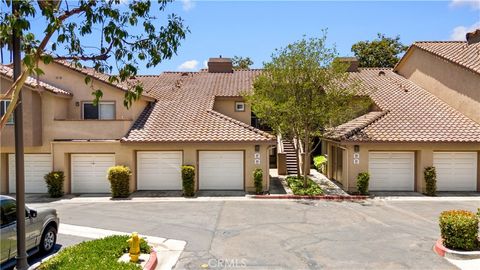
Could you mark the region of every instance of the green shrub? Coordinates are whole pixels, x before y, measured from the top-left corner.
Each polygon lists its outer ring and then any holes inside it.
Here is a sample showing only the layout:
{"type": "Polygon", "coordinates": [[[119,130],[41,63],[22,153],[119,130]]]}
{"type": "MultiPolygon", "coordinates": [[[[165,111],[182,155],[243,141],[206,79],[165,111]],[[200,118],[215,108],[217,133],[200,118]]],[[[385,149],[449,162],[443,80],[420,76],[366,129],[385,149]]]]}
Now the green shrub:
{"type": "Polygon", "coordinates": [[[253,173],[254,183],[256,194],[260,194],[263,193],[263,170],[259,168],[256,168],[253,173]]]}
{"type": "Polygon", "coordinates": [[[303,177],[297,178],[299,177],[293,176],[288,176],[286,179],[288,185],[292,191],[295,195],[321,195],[324,193],[320,186],[317,183],[310,179],[307,180],[307,188],[304,188],[303,183],[303,177]]]}
{"type": "Polygon", "coordinates": [[[324,174],[326,173],[326,169],[327,159],[325,156],[321,155],[319,156],[315,156],[313,159],[314,165],[318,171],[324,174]]]}
{"type": "Polygon", "coordinates": [[[46,182],[49,195],[53,198],[57,198],[63,196],[64,192],[63,191],[63,186],[65,177],[63,171],[53,171],[49,173],[48,173],[44,176],[45,182],[46,182]]]}
{"type": "Polygon", "coordinates": [[[435,196],[436,192],[436,171],[435,167],[431,166],[433,167],[426,167],[424,170],[424,177],[426,184],[426,192],[425,194],[429,196],[435,196]]]}
{"type": "Polygon", "coordinates": [[[368,193],[369,181],[370,177],[368,172],[362,172],[358,174],[356,183],[357,189],[358,192],[363,195],[367,195],[368,193]]]}
{"type": "Polygon", "coordinates": [[[470,251],[476,249],[478,246],[478,225],[479,221],[477,216],[473,212],[462,210],[451,210],[442,212],[439,219],[439,224],[444,244],[447,248],[470,251]]]}
{"type": "Polygon", "coordinates": [[[131,171],[128,167],[120,165],[118,166],[114,166],[108,169],[108,180],[110,181],[112,197],[115,198],[124,198],[129,196],[129,186],[131,171]]]}
{"type": "MultiPolygon", "coordinates": [[[[39,268],[41,270],[65,270],[69,269],[86,270],[94,269],[97,270],[104,270],[117,269],[121,270],[128,269],[142,269],[142,266],[132,263],[128,263],[118,262],[118,260],[124,253],[128,253],[129,247],[127,240],[131,237],[126,235],[115,235],[100,239],[82,242],[76,245],[65,248],[63,248],[54,256],[44,262],[42,262],[39,268]]],[[[147,254],[151,252],[151,248],[143,238],[140,243],[140,247],[141,253],[147,254]]]]}
{"type": "Polygon", "coordinates": [[[194,166],[186,165],[182,167],[182,177],[183,195],[187,197],[193,197],[195,194],[195,170],[194,166]]]}

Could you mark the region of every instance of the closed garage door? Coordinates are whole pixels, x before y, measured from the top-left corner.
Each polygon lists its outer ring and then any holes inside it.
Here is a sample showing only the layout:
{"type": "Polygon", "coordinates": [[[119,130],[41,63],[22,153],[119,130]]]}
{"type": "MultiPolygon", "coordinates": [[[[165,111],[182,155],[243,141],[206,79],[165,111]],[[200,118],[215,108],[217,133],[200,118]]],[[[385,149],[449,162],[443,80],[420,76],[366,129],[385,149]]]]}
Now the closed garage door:
{"type": "Polygon", "coordinates": [[[161,151],[157,152],[137,152],[137,190],[181,190],[182,188],[181,172],[182,160],[182,151],[161,151]]]}
{"type": "Polygon", "coordinates": [[[477,152],[434,152],[434,164],[437,174],[437,190],[442,191],[477,191],[477,152]]]}
{"type": "MultiPolygon", "coordinates": [[[[24,157],[25,179],[25,193],[46,193],[47,189],[46,184],[44,179],[44,175],[52,171],[52,158],[50,154],[25,154],[24,157]]],[[[15,154],[9,154],[9,192],[12,193],[16,192],[15,154]]]]}
{"type": "Polygon", "coordinates": [[[370,179],[369,190],[376,191],[374,190],[395,191],[414,191],[414,152],[369,152],[369,165],[370,179]]]}
{"type": "Polygon", "coordinates": [[[205,190],[244,190],[244,164],[243,151],[199,151],[199,188],[205,190]]]}
{"type": "Polygon", "coordinates": [[[110,193],[110,185],[107,177],[108,169],[115,165],[115,159],[113,154],[72,154],[71,159],[72,193],[110,193]]]}

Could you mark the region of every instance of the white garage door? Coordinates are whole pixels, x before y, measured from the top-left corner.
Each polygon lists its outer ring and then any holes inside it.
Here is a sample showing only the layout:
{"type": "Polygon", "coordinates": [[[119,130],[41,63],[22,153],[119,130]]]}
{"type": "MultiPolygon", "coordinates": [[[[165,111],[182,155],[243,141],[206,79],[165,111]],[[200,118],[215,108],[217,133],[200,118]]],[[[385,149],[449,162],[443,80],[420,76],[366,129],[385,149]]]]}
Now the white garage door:
{"type": "Polygon", "coordinates": [[[442,191],[477,191],[477,152],[435,152],[434,157],[433,164],[436,169],[437,177],[437,190],[442,191]]]}
{"type": "MultiPolygon", "coordinates": [[[[44,179],[44,175],[52,171],[52,156],[49,154],[25,154],[24,157],[25,179],[25,193],[46,193],[47,189],[46,184],[44,179]]],[[[16,191],[15,154],[9,154],[9,193],[15,193],[16,191]]]]}
{"type": "Polygon", "coordinates": [[[244,190],[244,164],[243,151],[199,151],[199,188],[205,190],[244,190]]]}
{"type": "Polygon", "coordinates": [[[369,152],[369,165],[370,179],[369,190],[376,191],[374,190],[395,191],[414,191],[414,152],[369,152]]]}
{"type": "Polygon", "coordinates": [[[115,158],[113,154],[72,154],[71,159],[72,193],[110,193],[110,184],[107,177],[108,169],[115,165],[115,158]]]}
{"type": "Polygon", "coordinates": [[[161,151],[157,152],[137,152],[137,190],[181,190],[182,188],[181,170],[182,162],[182,151],[161,151]]]}

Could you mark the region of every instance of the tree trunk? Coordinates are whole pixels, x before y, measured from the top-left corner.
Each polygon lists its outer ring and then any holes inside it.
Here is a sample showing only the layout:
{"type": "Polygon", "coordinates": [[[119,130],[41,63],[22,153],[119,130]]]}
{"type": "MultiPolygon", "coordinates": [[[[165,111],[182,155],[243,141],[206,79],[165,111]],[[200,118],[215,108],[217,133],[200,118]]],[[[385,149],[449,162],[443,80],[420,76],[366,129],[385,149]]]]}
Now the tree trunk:
{"type": "Polygon", "coordinates": [[[293,141],[295,150],[296,158],[297,176],[298,179],[300,179],[301,175],[301,171],[300,162],[301,160],[299,156],[300,156],[299,145],[300,142],[296,139],[294,137],[293,141]],[[295,143],[295,139],[296,141],[298,143],[295,143]]]}
{"type": "Polygon", "coordinates": [[[308,179],[309,171],[308,171],[310,155],[309,150],[310,152],[310,137],[308,133],[309,132],[306,132],[305,139],[304,144],[305,142],[304,151],[303,168],[303,174],[304,180],[303,178],[304,184],[304,188],[307,188],[308,186],[308,179]]]}

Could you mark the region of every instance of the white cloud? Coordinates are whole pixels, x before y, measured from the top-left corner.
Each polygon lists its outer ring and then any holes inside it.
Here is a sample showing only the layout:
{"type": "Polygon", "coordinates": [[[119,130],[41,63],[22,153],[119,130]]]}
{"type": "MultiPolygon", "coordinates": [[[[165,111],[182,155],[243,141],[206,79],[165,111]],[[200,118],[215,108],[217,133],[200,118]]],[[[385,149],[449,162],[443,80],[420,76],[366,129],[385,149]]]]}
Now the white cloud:
{"type": "Polygon", "coordinates": [[[179,70],[193,70],[197,69],[197,67],[199,63],[197,60],[189,60],[184,62],[179,66],[178,67],[179,70]]]}
{"type": "Polygon", "coordinates": [[[450,36],[451,40],[455,40],[464,41],[466,40],[466,33],[471,32],[477,29],[480,29],[480,21],[477,22],[470,26],[458,26],[454,28],[450,36]]]}
{"type": "Polygon", "coordinates": [[[480,10],[480,0],[452,0],[450,4],[450,6],[456,7],[459,6],[469,6],[473,9],[478,10],[480,10]]]}
{"type": "Polygon", "coordinates": [[[188,11],[195,7],[195,2],[192,0],[181,0],[183,9],[184,11],[188,11]]]}
{"type": "Polygon", "coordinates": [[[209,61],[205,60],[203,62],[203,68],[208,68],[208,62],[209,61]]]}

